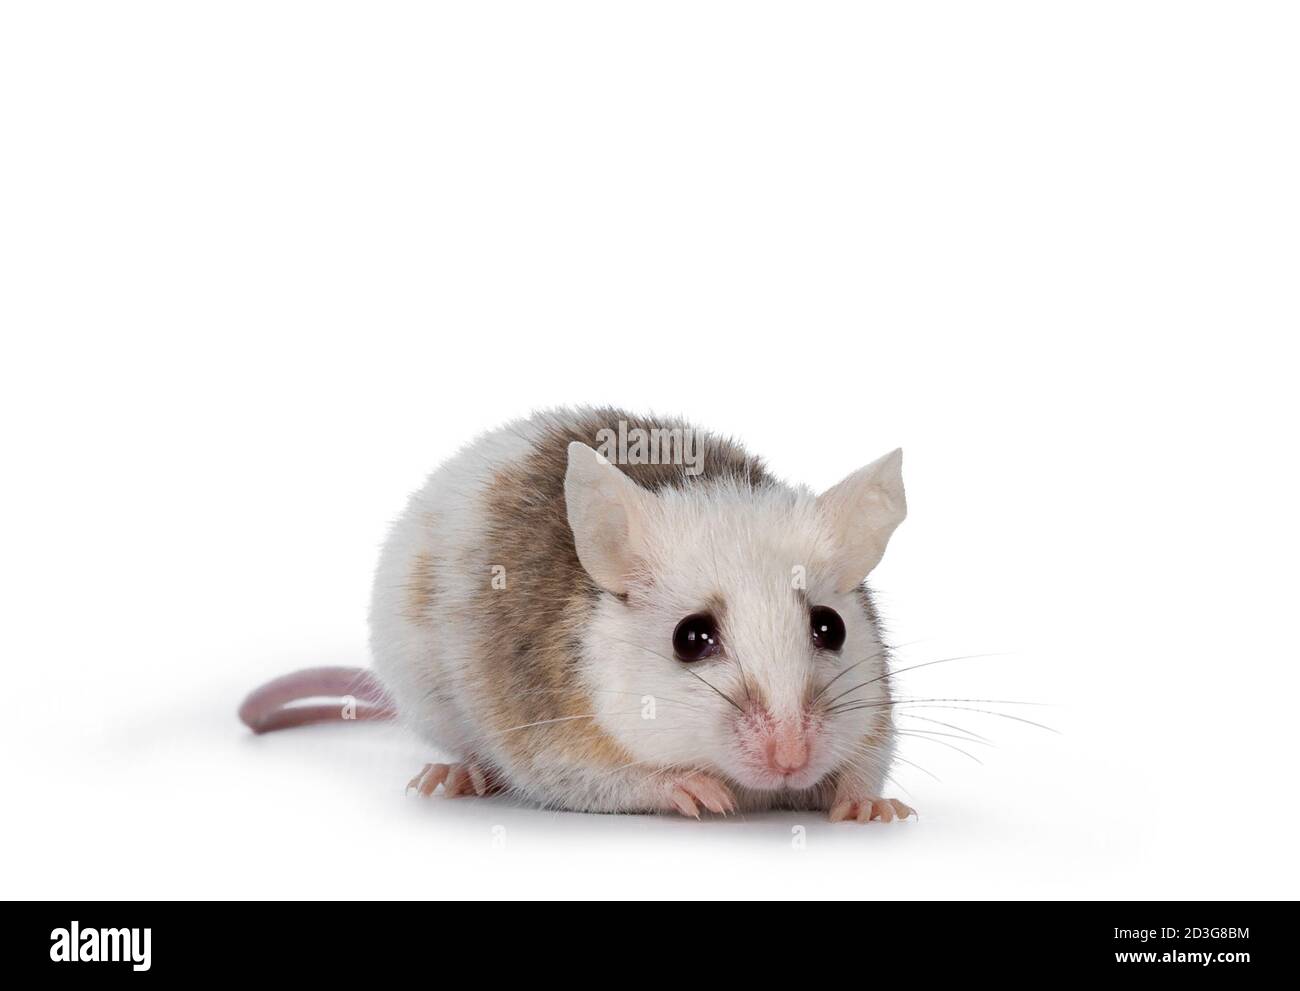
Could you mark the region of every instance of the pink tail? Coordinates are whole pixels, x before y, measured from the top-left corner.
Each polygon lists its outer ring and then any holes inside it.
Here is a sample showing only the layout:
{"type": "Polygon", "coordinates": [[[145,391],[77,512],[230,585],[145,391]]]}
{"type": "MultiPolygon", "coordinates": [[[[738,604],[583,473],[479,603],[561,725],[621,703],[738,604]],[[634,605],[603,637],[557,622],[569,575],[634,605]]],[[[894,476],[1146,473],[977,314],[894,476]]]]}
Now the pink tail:
{"type": "Polygon", "coordinates": [[[270,681],[250,693],[239,708],[239,718],[257,734],[316,722],[387,719],[395,717],[396,711],[382,685],[372,673],[362,668],[321,667],[298,671],[270,681]],[[307,701],[334,698],[335,702],[307,701]]]}

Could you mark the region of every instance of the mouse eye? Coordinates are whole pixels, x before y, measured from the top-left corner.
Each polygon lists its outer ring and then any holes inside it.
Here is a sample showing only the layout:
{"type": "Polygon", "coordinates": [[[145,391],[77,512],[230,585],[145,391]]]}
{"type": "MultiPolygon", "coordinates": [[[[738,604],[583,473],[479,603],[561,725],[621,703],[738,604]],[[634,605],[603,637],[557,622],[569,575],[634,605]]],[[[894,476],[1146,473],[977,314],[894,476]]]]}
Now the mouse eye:
{"type": "Polygon", "coordinates": [[[834,651],[842,647],[846,637],[846,630],[842,618],[835,610],[824,606],[816,606],[811,611],[811,630],[814,643],[819,649],[834,651]]]}
{"type": "Polygon", "coordinates": [[[676,657],[683,662],[693,662],[715,655],[721,648],[715,621],[711,615],[701,613],[688,616],[679,622],[673,634],[673,644],[676,657]]]}

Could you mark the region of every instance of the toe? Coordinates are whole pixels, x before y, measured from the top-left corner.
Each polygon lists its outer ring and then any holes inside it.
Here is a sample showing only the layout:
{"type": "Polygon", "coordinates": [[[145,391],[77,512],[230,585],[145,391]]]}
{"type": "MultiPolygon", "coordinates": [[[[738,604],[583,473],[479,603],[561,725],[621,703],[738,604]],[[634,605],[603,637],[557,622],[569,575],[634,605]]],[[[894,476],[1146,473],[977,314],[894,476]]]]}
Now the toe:
{"type": "Polygon", "coordinates": [[[729,807],[724,801],[711,792],[703,790],[696,790],[694,796],[706,809],[715,814],[724,814],[728,811],[729,807]]]}
{"type": "Polygon", "coordinates": [[[832,806],[829,813],[831,822],[853,820],[863,823],[877,820],[884,823],[906,820],[909,816],[916,815],[915,811],[904,803],[891,799],[864,798],[859,800],[847,799],[839,799],[832,806]]]}
{"type": "Polygon", "coordinates": [[[449,769],[448,765],[442,764],[426,764],[422,771],[418,774],[408,783],[407,790],[414,788],[421,797],[429,797],[438,786],[446,780],[449,769]]]}
{"type": "Polygon", "coordinates": [[[405,790],[409,793],[410,790],[418,788],[428,770],[433,765],[425,765],[425,767],[412,778],[408,783],[405,790]]]}
{"type": "Polygon", "coordinates": [[[669,794],[669,800],[682,815],[696,819],[700,819],[700,814],[693,798],[686,790],[680,787],[674,787],[669,794]]]}
{"type": "Polygon", "coordinates": [[[444,787],[444,793],[449,797],[459,797],[473,790],[469,774],[465,766],[457,764],[453,766],[447,777],[444,787]]]}
{"type": "Polygon", "coordinates": [[[734,798],[727,787],[713,778],[701,775],[697,775],[684,784],[686,790],[710,811],[716,814],[723,814],[735,810],[734,798]]]}

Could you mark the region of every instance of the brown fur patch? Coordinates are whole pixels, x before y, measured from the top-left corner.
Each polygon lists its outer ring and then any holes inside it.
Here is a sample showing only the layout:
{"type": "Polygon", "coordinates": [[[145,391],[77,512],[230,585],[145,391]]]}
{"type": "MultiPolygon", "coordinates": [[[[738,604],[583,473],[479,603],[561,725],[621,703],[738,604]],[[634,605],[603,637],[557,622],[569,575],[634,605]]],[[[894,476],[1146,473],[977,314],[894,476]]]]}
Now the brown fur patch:
{"type": "MultiPolygon", "coordinates": [[[[476,597],[483,666],[475,675],[477,693],[497,732],[528,723],[633,708],[635,701],[613,697],[591,700],[577,686],[576,667],[580,656],[579,639],[596,600],[605,593],[596,586],[579,563],[567,517],[564,490],[568,445],[575,440],[598,448],[601,429],[617,430],[621,419],[632,429],[685,429],[689,425],[677,420],[652,420],[613,409],[591,409],[541,416],[544,433],[524,461],[503,467],[490,482],[487,493],[487,551],[490,563],[506,567],[507,590],[494,590],[486,579],[476,597]]],[[[521,760],[541,751],[582,764],[616,767],[633,759],[592,720],[578,718],[501,735],[502,744],[521,760]]],[[[763,464],[726,439],[694,431],[703,471],[692,477],[681,464],[618,465],[634,481],[651,491],[729,477],[757,486],[771,481],[763,464]]]]}
{"type": "Polygon", "coordinates": [[[439,593],[437,578],[437,560],[432,552],[420,552],[413,560],[406,591],[406,602],[403,614],[407,620],[416,625],[426,626],[431,623],[431,612],[439,593]]]}

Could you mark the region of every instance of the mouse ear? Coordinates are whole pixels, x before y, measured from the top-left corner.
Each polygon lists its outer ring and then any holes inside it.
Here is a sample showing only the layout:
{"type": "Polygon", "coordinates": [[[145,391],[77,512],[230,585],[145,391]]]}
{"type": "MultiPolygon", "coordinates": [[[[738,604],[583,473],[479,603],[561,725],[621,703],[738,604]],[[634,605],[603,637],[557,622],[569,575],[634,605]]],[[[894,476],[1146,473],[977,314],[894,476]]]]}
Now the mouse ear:
{"type": "Polygon", "coordinates": [[[856,587],[879,562],[894,530],[906,518],[906,500],[902,477],[902,449],[896,449],[850,475],[817,498],[818,511],[831,526],[837,545],[837,555],[834,567],[837,591],[846,592],[856,587]]]}
{"type": "Polygon", "coordinates": [[[599,586],[617,594],[625,593],[644,546],[645,510],[651,495],[595,450],[579,442],[572,442],[568,448],[568,465],[565,480],[565,497],[569,524],[573,534],[578,557],[583,567],[599,586]]]}

